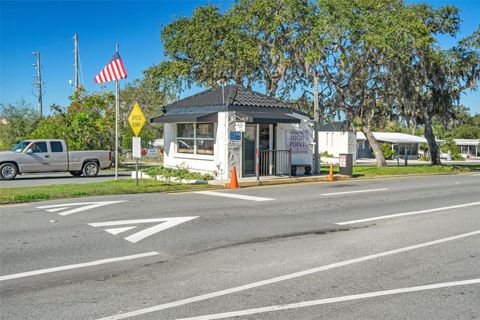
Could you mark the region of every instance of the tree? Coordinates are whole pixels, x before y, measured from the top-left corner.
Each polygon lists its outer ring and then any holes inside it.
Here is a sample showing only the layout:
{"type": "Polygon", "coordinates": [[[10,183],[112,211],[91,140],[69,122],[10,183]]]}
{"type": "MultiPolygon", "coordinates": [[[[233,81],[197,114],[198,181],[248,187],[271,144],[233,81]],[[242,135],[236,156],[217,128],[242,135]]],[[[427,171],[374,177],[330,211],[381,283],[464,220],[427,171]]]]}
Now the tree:
{"type": "Polygon", "coordinates": [[[453,128],[451,134],[453,138],[468,139],[480,139],[480,127],[468,124],[464,124],[457,127],[453,128]]]}
{"type": "Polygon", "coordinates": [[[82,87],[75,94],[69,97],[70,101],[70,105],[65,108],[55,105],[51,107],[53,114],[41,120],[36,130],[29,134],[29,138],[52,139],[64,139],[71,150],[85,150],[106,149],[113,150],[114,146],[114,110],[115,96],[111,92],[87,94],[82,87]]]}
{"type": "Polygon", "coordinates": [[[257,50],[255,59],[251,60],[255,67],[255,73],[260,75],[262,81],[266,87],[266,93],[271,96],[277,96],[279,88],[283,97],[288,96],[294,88],[294,74],[293,69],[296,63],[298,38],[301,30],[305,25],[306,18],[311,7],[308,0],[240,0],[234,6],[231,11],[234,18],[240,25],[242,36],[252,42],[257,50]]]}
{"type": "MultiPolygon", "coordinates": [[[[440,155],[436,141],[433,126],[436,120],[446,124],[454,111],[454,107],[459,100],[462,93],[468,90],[475,90],[480,73],[480,47],[479,43],[480,33],[478,28],[474,34],[460,41],[454,48],[447,50],[441,50],[434,46],[433,42],[410,49],[410,63],[402,65],[397,74],[400,82],[399,89],[400,103],[403,115],[409,114],[409,110],[419,110],[416,113],[418,122],[423,124],[425,129],[425,137],[429,144],[430,159],[432,164],[441,164],[440,155]]],[[[421,9],[416,13],[422,16],[431,33],[442,32],[453,34],[458,30],[458,22],[456,10],[450,7],[442,8],[436,11],[427,6],[415,7],[415,10],[421,9]],[[433,24],[428,20],[431,16],[436,17],[433,24]]]]}
{"type": "Polygon", "coordinates": [[[36,127],[40,119],[39,114],[28,104],[23,100],[22,100],[15,104],[0,104],[0,118],[6,120],[6,124],[0,124],[0,150],[4,150],[11,147],[28,136],[36,127]]]}
{"type": "Polygon", "coordinates": [[[152,117],[159,116],[160,107],[164,105],[166,100],[167,94],[160,91],[159,83],[155,81],[156,77],[151,76],[152,69],[147,69],[144,73],[144,78],[141,80],[135,80],[127,85],[121,92],[120,97],[121,102],[120,106],[121,122],[120,126],[121,136],[121,147],[124,149],[131,149],[132,139],[132,131],[128,123],[128,116],[135,102],[137,102],[141,108],[147,120],[139,136],[142,138],[142,144],[145,146],[149,142],[160,136],[164,126],[152,125],[147,121],[152,117]]]}
{"type": "Polygon", "coordinates": [[[318,15],[314,20],[316,24],[311,38],[320,44],[315,50],[323,50],[316,56],[321,60],[314,64],[320,67],[320,79],[325,81],[328,96],[326,100],[336,109],[342,111],[355,129],[360,130],[364,133],[373,149],[378,166],[385,166],[386,162],[379,144],[375,139],[372,132],[372,128],[379,125],[385,119],[389,119],[393,109],[394,90],[391,86],[393,75],[392,70],[395,66],[394,62],[406,59],[405,51],[414,43],[423,42],[429,35],[425,28],[408,10],[401,1],[374,0],[352,1],[345,0],[337,1],[319,0],[317,9],[318,15]]]}
{"type": "Polygon", "coordinates": [[[255,83],[265,85],[267,94],[274,97],[280,92],[286,98],[293,88],[292,70],[295,60],[296,49],[293,44],[299,28],[304,21],[308,0],[242,0],[235,3],[231,9],[222,14],[216,6],[209,5],[197,8],[191,18],[179,18],[163,28],[161,35],[164,46],[164,52],[168,59],[153,68],[163,88],[173,84],[177,88],[188,87],[193,84],[214,88],[220,80],[242,85],[249,88],[255,83]]]}
{"type": "Polygon", "coordinates": [[[191,18],[182,17],[176,20],[163,28],[161,38],[164,45],[164,53],[169,59],[152,68],[150,74],[156,74],[162,88],[168,89],[168,85],[174,85],[177,89],[194,84],[210,87],[217,86],[217,81],[222,80],[231,81],[249,87],[256,81],[260,79],[257,70],[256,63],[259,58],[256,44],[253,39],[241,32],[240,19],[229,12],[221,14],[216,6],[209,5],[196,8],[191,18]]]}

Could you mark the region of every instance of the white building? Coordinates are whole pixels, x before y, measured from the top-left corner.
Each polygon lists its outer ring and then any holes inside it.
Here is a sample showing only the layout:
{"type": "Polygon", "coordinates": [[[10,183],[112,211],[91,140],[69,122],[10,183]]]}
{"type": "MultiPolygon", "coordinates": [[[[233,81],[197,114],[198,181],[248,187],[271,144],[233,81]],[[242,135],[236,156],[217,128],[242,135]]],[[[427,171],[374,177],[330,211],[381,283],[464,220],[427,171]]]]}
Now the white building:
{"type": "MultiPolygon", "coordinates": [[[[418,159],[419,155],[419,145],[427,142],[426,138],[408,134],[395,132],[372,132],[376,140],[381,143],[391,143],[394,153],[393,158],[395,159],[399,157],[403,158],[406,155],[408,159],[418,159]]],[[[362,132],[356,132],[357,142],[357,158],[370,158],[374,157],[372,150],[365,136],[362,132]]]]}
{"type": "MultiPolygon", "coordinates": [[[[353,155],[353,161],[362,158],[374,158],[374,154],[370,145],[364,134],[361,132],[354,133],[349,127],[347,122],[341,121],[325,125],[320,128],[319,137],[319,153],[326,152],[336,158],[343,153],[348,153],[353,155]]],[[[423,137],[403,133],[391,132],[373,132],[375,139],[381,143],[391,143],[394,154],[393,158],[403,157],[407,156],[410,159],[417,159],[419,155],[419,148],[420,144],[427,143],[427,140],[423,137]]]]}
{"type": "Polygon", "coordinates": [[[345,121],[340,122],[333,122],[329,124],[324,125],[319,128],[318,138],[319,144],[319,153],[326,153],[333,156],[334,158],[338,158],[340,154],[352,154],[354,163],[356,159],[356,154],[357,142],[355,133],[351,131],[348,125],[345,121]]]}
{"type": "Polygon", "coordinates": [[[172,103],[163,108],[165,112],[162,116],[151,119],[151,123],[164,123],[164,166],[169,167],[185,167],[191,170],[212,174],[217,180],[229,180],[234,165],[236,168],[238,177],[246,177],[259,175],[286,175],[299,168],[298,173],[311,171],[312,159],[312,131],[309,116],[294,109],[283,101],[252,91],[237,85],[230,85],[223,88],[214,88],[172,103]]]}
{"type": "Polygon", "coordinates": [[[479,157],[480,157],[480,139],[453,139],[455,143],[459,149],[460,153],[464,158],[479,157]]]}

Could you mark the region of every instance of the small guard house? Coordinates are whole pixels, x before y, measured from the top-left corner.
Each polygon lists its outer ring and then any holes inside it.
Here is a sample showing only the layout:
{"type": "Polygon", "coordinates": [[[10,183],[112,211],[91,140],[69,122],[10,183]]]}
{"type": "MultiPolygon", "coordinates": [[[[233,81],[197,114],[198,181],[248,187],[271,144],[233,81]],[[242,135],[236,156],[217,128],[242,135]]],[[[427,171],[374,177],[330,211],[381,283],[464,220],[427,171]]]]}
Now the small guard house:
{"type": "Polygon", "coordinates": [[[162,116],[150,119],[150,123],[164,123],[164,167],[185,167],[190,170],[211,174],[218,180],[229,180],[234,165],[239,178],[254,177],[269,175],[281,175],[310,174],[312,166],[312,143],[313,131],[309,116],[295,109],[285,102],[237,85],[228,85],[224,87],[213,88],[164,106],[162,116]]]}

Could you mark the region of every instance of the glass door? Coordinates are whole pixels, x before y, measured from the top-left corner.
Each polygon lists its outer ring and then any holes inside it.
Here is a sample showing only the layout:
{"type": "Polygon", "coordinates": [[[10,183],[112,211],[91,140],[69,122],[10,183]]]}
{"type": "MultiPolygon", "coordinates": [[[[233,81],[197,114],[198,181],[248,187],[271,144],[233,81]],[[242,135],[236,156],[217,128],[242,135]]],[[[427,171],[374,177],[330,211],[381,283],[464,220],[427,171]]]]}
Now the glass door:
{"type": "Polygon", "coordinates": [[[255,146],[256,128],[256,124],[246,124],[245,132],[243,133],[242,146],[242,167],[243,169],[242,176],[250,176],[255,175],[255,146]]]}

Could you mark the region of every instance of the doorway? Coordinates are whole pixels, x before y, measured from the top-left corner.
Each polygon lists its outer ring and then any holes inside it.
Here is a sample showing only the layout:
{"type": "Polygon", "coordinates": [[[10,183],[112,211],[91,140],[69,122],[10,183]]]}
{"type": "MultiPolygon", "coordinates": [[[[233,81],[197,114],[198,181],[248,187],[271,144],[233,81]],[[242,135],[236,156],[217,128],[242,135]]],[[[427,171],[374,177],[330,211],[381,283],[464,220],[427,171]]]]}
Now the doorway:
{"type": "MultiPolygon", "coordinates": [[[[242,177],[255,176],[256,172],[256,140],[258,136],[258,147],[261,150],[273,150],[275,141],[274,136],[274,125],[268,124],[249,124],[247,123],[243,134],[242,145],[242,177]],[[258,129],[258,135],[257,134],[257,127],[258,129]]],[[[270,161],[266,158],[261,161],[270,161]]],[[[259,164],[261,168],[265,165],[259,164]]],[[[265,164],[266,167],[269,164],[265,164]]]]}
{"type": "Polygon", "coordinates": [[[242,146],[242,175],[243,177],[255,175],[255,157],[256,135],[256,124],[246,124],[245,128],[245,132],[243,133],[242,146]]]}

